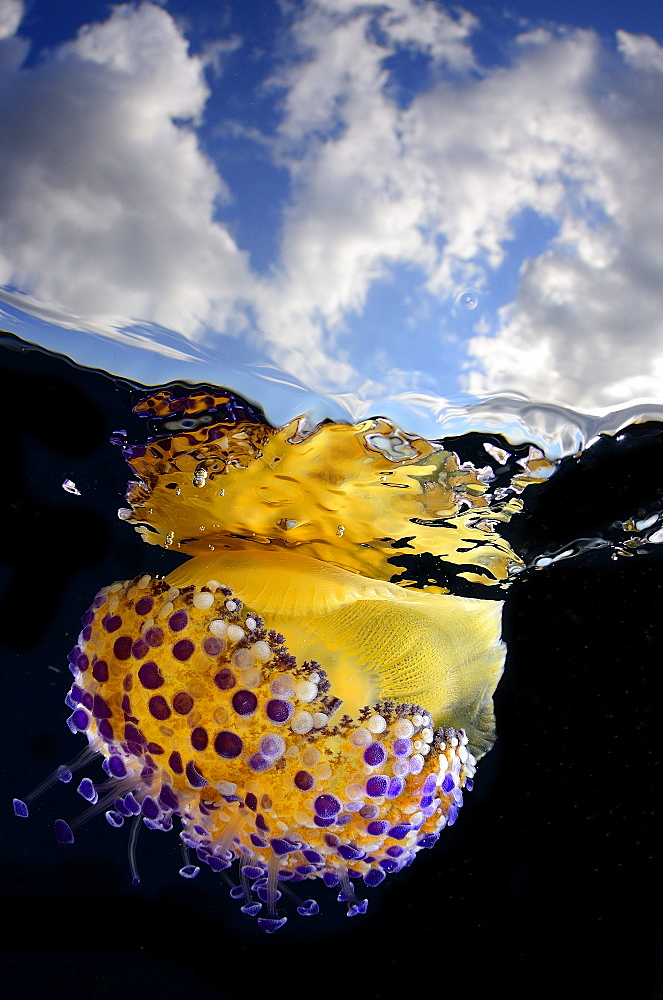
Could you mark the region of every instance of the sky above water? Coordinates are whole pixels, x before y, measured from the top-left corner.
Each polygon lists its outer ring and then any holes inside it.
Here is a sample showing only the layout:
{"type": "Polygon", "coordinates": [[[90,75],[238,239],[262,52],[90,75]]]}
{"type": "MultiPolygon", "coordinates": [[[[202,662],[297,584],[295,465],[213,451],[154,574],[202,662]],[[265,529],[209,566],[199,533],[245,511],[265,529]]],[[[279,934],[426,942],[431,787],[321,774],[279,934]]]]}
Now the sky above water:
{"type": "Polygon", "coordinates": [[[174,378],[228,385],[278,409],[303,409],[317,394],[358,418],[388,399],[433,414],[472,398],[514,392],[541,403],[599,412],[646,399],[663,404],[663,204],[659,193],[663,148],[663,19],[654,5],[583,2],[442,5],[432,0],[356,4],[346,0],[213,0],[125,3],[0,0],[0,320],[6,329],[106,371],[151,384],[174,378]]]}

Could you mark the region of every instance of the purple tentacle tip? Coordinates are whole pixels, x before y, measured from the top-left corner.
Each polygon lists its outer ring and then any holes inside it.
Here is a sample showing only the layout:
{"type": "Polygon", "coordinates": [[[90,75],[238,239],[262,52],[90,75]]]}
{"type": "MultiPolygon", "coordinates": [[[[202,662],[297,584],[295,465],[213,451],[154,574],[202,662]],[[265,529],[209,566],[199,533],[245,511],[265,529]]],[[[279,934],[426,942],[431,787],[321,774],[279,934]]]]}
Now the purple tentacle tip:
{"type": "Polygon", "coordinates": [[[56,819],[54,825],[56,840],[62,844],[72,844],[74,841],[74,836],[70,826],[63,819],[56,819]]]}

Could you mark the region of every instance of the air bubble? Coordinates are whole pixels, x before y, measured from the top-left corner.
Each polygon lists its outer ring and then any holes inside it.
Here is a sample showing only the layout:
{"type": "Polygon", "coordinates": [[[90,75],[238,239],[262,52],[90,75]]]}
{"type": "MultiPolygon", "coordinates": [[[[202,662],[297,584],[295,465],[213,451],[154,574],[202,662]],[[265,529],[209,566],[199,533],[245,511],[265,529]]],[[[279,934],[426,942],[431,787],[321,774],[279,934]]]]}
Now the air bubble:
{"type": "Polygon", "coordinates": [[[468,311],[476,309],[479,304],[479,294],[473,289],[469,289],[465,288],[456,295],[455,301],[457,306],[468,311]]]}

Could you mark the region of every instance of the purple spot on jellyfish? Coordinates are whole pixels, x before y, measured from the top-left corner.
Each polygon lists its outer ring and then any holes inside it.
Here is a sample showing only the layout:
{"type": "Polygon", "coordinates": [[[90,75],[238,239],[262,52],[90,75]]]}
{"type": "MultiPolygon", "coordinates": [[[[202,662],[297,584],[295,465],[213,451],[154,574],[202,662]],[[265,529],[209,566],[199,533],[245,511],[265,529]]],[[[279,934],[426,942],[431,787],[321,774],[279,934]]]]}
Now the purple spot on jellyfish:
{"type": "Polygon", "coordinates": [[[374,742],[367,747],[364,751],[363,756],[364,763],[368,766],[373,767],[379,766],[383,764],[387,758],[387,751],[383,744],[379,742],[374,742]]]}
{"type": "Polygon", "coordinates": [[[448,794],[452,791],[455,786],[455,782],[451,774],[446,774],[442,782],[441,787],[442,792],[448,794]]]}
{"type": "Polygon", "coordinates": [[[93,664],[92,671],[92,675],[98,682],[102,683],[108,680],[109,675],[108,664],[103,660],[98,660],[93,664]]]}
{"type": "Polygon", "coordinates": [[[275,724],[283,724],[288,722],[292,716],[294,709],[290,702],[277,699],[271,699],[266,703],[265,711],[268,718],[275,724]]]}
{"type": "Polygon", "coordinates": [[[316,815],[323,819],[328,819],[337,815],[341,810],[341,803],[335,796],[327,793],[317,796],[313,804],[316,815]]]}
{"type": "Polygon", "coordinates": [[[369,778],[366,783],[366,791],[369,796],[375,798],[384,796],[388,790],[389,784],[389,778],[384,775],[376,775],[369,778]]]}
{"type": "Polygon", "coordinates": [[[148,707],[151,715],[157,720],[164,721],[170,717],[171,711],[166,699],[160,695],[156,695],[149,698],[148,707]]]}
{"type": "Polygon", "coordinates": [[[72,716],[72,723],[78,730],[83,731],[89,726],[89,717],[87,713],[84,709],[77,709],[72,716]]]}
{"type": "Polygon", "coordinates": [[[175,632],[179,632],[183,630],[187,627],[189,621],[188,614],[183,610],[177,610],[169,619],[168,624],[171,630],[175,632]]]}
{"type": "Polygon", "coordinates": [[[97,719],[111,718],[113,713],[106,701],[99,695],[94,695],[93,700],[93,708],[92,706],[93,713],[97,719]]]}
{"type": "Polygon", "coordinates": [[[307,792],[315,785],[315,778],[307,771],[297,771],[295,778],[295,784],[300,791],[307,792]]]}
{"type": "Polygon", "coordinates": [[[199,771],[193,761],[189,761],[186,765],[185,771],[188,782],[195,788],[204,787],[207,783],[207,781],[199,771]]]}
{"type": "Polygon", "coordinates": [[[143,596],[136,602],[135,611],[138,616],[144,617],[149,615],[154,605],[154,600],[148,596],[143,596]]]}
{"type": "Polygon", "coordinates": [[[216,736],[214,742],[214,747],[217,754],[221,757],[227,759],[234,759],[241,755],[243,744],[241,738],[235,733],[228,731],[221,731],[216,736]]]}
{"type": "Polygon", "coordinates": [[[203,727],[197,727],[192,730],[190,738],[191,744],[194,750],[201,752],[207,748],[208,742],[208,735],[206,731],[203,727]]]}
{"type": "Polygon", "coordinates": [[[185,692],[178,692],[173,699],[173,707],[176,712],[181,715],[187,715],[192,710],[194,702],[192,697],[185,692]]]}
{"type": "Polygon", "coordinates": [[[235,712],[242,717],[247,717],[251,715],[255,712],[257,705],[257,697],[253,692],[243,689],[235,693],[232,698],[232,706],[235,712]]]}
{"type": "Polygon", "coordinates": [[[154,626],[146,630],[143,637],[149,646],[153,648],[158,648],[163,644],[164,638],[164,631],[159,627],[154,626]]]}
{"type": "Polygon", "coordinates": [[[117,660],[126,660],[130,658],[131,654],[131,650],[133,643],[131,637],[127,636],[122,636],[114,641],[113,651],[117,660]]]}
{"type": "Polygon", "coordinates": [[[148,655],[150,648],[145,639],[141,637],[134,642],[131,650],[131,654],[134,659],[141,660],[145,658],[148,655]]]}
{"type": "Polygon", "coordinates": [[[147,661],[141,665],[138,671],[138,678],[143,688],[151,690],[161,687],[164,683],[164,679],[157,665],[154,661],[147,661]]]}
{"type": "Polygon", "coordinates": [[[193,642],[188,639],[181,639],[173,645],[172,650],[173,655],[178,661],[183,662],[189,659],[193,654],[195,647],[193,642]]]}
{"type": "Polygon", "coordinates": [[[235,686],[236,682],[235,676],[231,670],[227,668],[223,668],[216,673],[214,680],[215,685],[221,690],[230,690],[235,686]]]}

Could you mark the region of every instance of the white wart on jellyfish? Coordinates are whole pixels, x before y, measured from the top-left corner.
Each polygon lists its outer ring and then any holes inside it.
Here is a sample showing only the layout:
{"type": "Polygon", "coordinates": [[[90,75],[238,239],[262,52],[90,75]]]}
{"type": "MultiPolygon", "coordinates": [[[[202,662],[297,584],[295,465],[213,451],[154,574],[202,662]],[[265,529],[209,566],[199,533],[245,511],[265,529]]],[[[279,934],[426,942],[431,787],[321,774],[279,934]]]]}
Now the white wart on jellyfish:
{"type": "Polygon", "coordinates": [[[130,859],[136,881],[135,841],[140,829],[180,832],[184,878],[195,878],[202,864],[236,879],[232,894],[267,933],[287,921],[286,894],[302,917],[316,914],[320,904],[306,895],[306,885],[321,878],[352,915],[366,911],[369,891],[435,845],[443,829],[455,822],[480,760],[495,741],[493,696],[506,660],[501,630],[503,588],[523,564],[498,529],[522,508],[521,491],[547,478],[554,466],[533,448],[504,486],[491,493],[492,469],[461,462],[445,445],[405,433],[384,417],[351,424],[327,421],[309,429],[301,418],[274,429],[257,410],[224,390],[196,391],[182,398],[165,389],[140,402],[135,411],[150,421],[152,434],[145,445],[121,443],[132,473],[122,517],[148,542],[189,557],[163,580],[149,574],[149,551],[136,577],[103,587],[82,619],[83,628],[70,656],[69,729],[88,738],[86,747],[30,795],[13,803],[20,818],[44,789],[101,757],[107,780],[78,779],[78,792],[90,804],[74,821],[56,820],[56,837],[64,844],[73,842],[74,830],[102,811],[112,826],[130,825],[130,859]]]}

